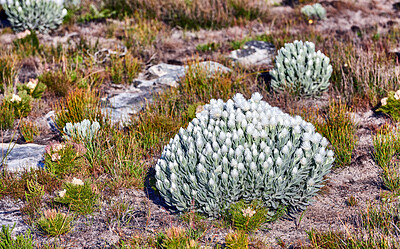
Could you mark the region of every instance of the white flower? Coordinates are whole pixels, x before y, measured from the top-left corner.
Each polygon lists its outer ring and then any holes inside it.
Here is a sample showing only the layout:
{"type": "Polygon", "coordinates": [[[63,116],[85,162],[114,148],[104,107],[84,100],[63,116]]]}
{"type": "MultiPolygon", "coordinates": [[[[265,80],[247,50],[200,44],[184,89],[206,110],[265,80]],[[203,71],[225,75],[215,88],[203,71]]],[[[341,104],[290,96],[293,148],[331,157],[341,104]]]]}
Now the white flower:
{"type": "Polygon", "coordinates": [[[72,181],[71,180],[71,184],[76,185],[78,185],[83,186],[84,184],[84,182],[80,179],[74,177],[72,181]]]}
{"type": "Polygon", "coordinates": [[[387,99],[389,98],[386,97],[382,99],[381,98],[381,102],[382,106],[388,105],[387,104],[387,99]]]}
{"type": "MultiPolygon", "coordinates": [[[[26,31],[22,32],[16,34],[17,38],[17,39],[21,39],[31,34],[30,30],[24,30],[26,31]]],[[[28,81],[31,82],[31,81],[32,80],[28,81]]]]}
{"type": "Polygon", "coordinates": [[[21,97],[17,96],[19,95],[13,94],[11,100],[9,101],[14,102],[20,102],[22,100],[21,97]]]}
{"type": "Polygon", "coordinates": [[[171,181],[175,181],[177,178],[176,174],[174,173],[173,172],[170,176],[171,181]]]}
{"type": "Polygon", "coordinates": [[[315,162],[318,164],[322,164],[324,160],[324,157],[322,155],[318,154],[317,153],[314,157],[315,162]]]}
{"type": "Polygon", "coordinates": [[[249,206],[248,208],[244,209],[241,210],[243,214],[243,216],[251,218],[249,217],[252,217],[256,212],[256,211],[251,209],[249,206]]]}
{"type": "Polygon", "coordinates": [[[57,153],[53,154],[51,156],[51,161],[55,162],[56,161],[60,160],[61,158],[61,156],[57,153]]]}
{"type": "Polygon", "coordinates": [[[235,169],[234,168],[231,172],[231,176],[234,178],[237,178],[238,176],[239,175],[237,170],[235,169]]]}
{"type": "Polygon", "coordinates": [[[262,100],[263,96],[258,92],[256,92],[252,94],[251,100],[255,102],[256,103],[258,103],[262,100]]]}
{"type": "Polygon", "coordinates": [[[251,161],[250,166],[251,171],[256,171],[257,170],[257,166],[256,165],[253,161],[252,163],[251,161]]]}
{"type": "Polygon", "coordinates": [[[212,179],[209,180],[209,185],[212,186],[216,185],[215,184],[214,180],[212,179]]]}
{"type": "Polygon", "coordinates": [[[63,198],[64,197],[66,193],[66,189],[65,189],[61,191],[60,190],[58,194],[59,196],[59,197],[63,198]]]}
{"type": "Polygon", "coordinates": [[[395,92],[394,98],[397,100],[399,100],[400,98],[400,90],[399,90],[395,92]]]}

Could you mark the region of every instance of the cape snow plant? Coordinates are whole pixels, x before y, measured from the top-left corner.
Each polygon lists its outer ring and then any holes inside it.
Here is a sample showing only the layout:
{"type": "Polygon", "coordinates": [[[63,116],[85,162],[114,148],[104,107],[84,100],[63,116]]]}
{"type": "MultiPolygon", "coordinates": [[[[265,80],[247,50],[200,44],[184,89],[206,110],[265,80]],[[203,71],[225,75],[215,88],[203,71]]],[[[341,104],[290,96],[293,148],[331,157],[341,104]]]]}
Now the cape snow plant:
{"type": "Polygon", "coordinates": [[[156,186],[167,204],[182,212],[194,209],[211,217],[220,216],[231,204],[243,199],[247,204],[254,200],[261,200],[272,216],[284,207],[289,211],[297,212],[305,209],[310,203],[311,199],[323,185],[323,177],[329,172],[334,160],[334,154],[331,150],[327,150],[328,141],[316,132],[312,124],[302,120],[300,116],[293,117],[261,100],[262,96],[258,93],[254,93],[249,101],[240,94],[236,94],[233,99],[226,101],[212,99],[204,108],[191,122],[186,129],[181,128],[179,132],[165,148],[155,167],[156,171],[156,186]]]}
{"type": "Polygon", "coordinates": [[[63,6],[63,0],[0,0],[0,4],[1,4],[15,32],[21,32],[27,30],[35,30],[41,33],[47,33],[51,30],[57,29],[61,25],[63,21],[64,16],[67,14],[67,10],[63,6]]]}
{"type": "Polygon", "coordinates": [[[287,91],[294,94],[311,97],[312,96],[320,95],[324,92],[327,91],[330,84],[329,80],[333,70],[331,65],[329,64],[330,60],[329,58],[319,51],[315,52],[315,47],[314,43],[306,41],[305,43],[296,40],[292,43],[288,43],[278,51],[275,68],[270,72],[272,77],[271,86],[273,90],[278,92],[287,91]]]}

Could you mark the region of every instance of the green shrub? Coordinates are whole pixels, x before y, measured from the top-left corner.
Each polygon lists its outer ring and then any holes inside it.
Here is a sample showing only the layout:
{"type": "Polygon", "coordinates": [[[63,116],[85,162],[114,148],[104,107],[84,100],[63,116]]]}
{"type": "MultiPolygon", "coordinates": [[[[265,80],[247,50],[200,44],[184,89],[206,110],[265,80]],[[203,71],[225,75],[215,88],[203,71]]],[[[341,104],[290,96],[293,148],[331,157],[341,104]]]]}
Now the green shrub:
{"type": "Polygon", "coordinates": [[[30,79],[28,83],[24,84],[18,84],[17,87],[18,91],[26,91],[32,98],[37,99],[41,99],[43,93],[46,89],[47,88],[45,84],[41,83],[38,79],[30,79]]]}
{"type": "Polygon", "coordinates": [[[323,185],[323,177],[329,172],[334,160],[332,151],[326,149],[328,143],[327,139],[316,133],[313,125],[304,121],[298,116],[294,118],[284,113],[278,108],[272,107],[262,100],[262,96],[256,92],[249,101],[239,93],[225,103],[221,100],[211,100],[189,125],[186,129],[181,128],[179,132],[165,148],[155,167],[156,173],[156,186],[166,203],[182,212],[187,211],[193,208],[212,217],[217,217],[233,203],[241,199],[247,202],[257,199],[262,200],[265,206],[273,215],[284,207],[293,212],[304,210],[310,203],[312,198],[323,185]]]}
{"type": "Polygon", "coordinates": [[[315,47],[314,43],[306,41],[305,43],[296,40],[292,43],[286,43],[284,47],[279,50],[277,55],[275,68],[270,72],[272,77],[271,86],[274,91],[279,92],[285,91],[295,95],[308,96],[317,96],[328,90],[330,84],[329,79],[332,73],[332,67],[329,58],[319,51],[315,52],[315,47]]]}
{"type": "Polygon", "coordinates": [[[64,143],[62,144],[58,143],[54,143],[46,146],[45,150],[46,150],[44,162],[45,168],[55,176],[63,177],[64,175],[74,173],[78,171],[82,171],[82,167],[85,162],[83,157],[87,151],[83,145],[74,143],[64,143]]]}
{"type": "Polygon", "coordinates": [[[14,224],[14,225],[10,230],[9,226],[3,225],[0,234],[0,249],[22,249],[20,248],[28,249],[32,249],[34,248],[32,235],[31,234],[30,230],[27,231],[25,235],[18,235],[14,240],[11,234],[13,229],[14,229],[16,224],[14,224]]]}
{"type": "Polygon", "coordinates": [[[257,200],[253,200],[250,204],[246,204],[243,200],[236,203],[231,205],[228,211],[228,218],[232,224],[236,229],[241,230],[247,233],[251,231],[257,230],[263,223],[273,221],[280,217],[279,216],[284,214],[284,210],[281,210],[281,212],[277,212],[274,216],[270,216],[268,210],[264,207],[262,202],[257,200]]]}
{"type": "Polygon", "coordinates": [[[377,111],[380,111],[386,114],[396,121],[400,121],[400,90],[396,91],[397,92],[391,91],[389,92],[387,97],[381,99],[381,104],[380,108],[377,109],[377,111]]]}
{"type": "Polygon", "coordinates": [[[61,213],[54,209],[50,209],[52,210],[46,210],[44,211],[44,215],[38,220],[36,226],[46,234],[52,237],[55,237],[66,233],[70,231],[71,229],[71,223],[73,219],[73,218],[67,215],[68,214],[61,213]]]}
{"type": "Polygon", "coordinates": [[[63,185],[63,190],[59,192],[59,196],[55,198],[56,202],[66,205],[72,210],[76,211],[81,214],[91,214],[94,210],[97,203],[98,198],[98,194],[96,193],[97,189],[95,185],[93,185],[88,181],[84,182],[79,179],[75,178],[70,182],[68,182],[63,185]]]}
{"type": "Polygon", "coordinates": [[[13,127],[14,121],[16,117],[14,112],[14,108],[13,108],[11,103],[7,101],[3,101],[0,105],[0,130],[5,130],[12,129],[13,127]]]}
{"type": "Polygon", "coordinates": [[[32,108],[31,106],[32,98],[24,89],[23,91],[19,91],[18,94],[10,94],[5,97],[5,101],[7,102],[13,107],[14,115],[19,118],[28,116],[32,108]]]}

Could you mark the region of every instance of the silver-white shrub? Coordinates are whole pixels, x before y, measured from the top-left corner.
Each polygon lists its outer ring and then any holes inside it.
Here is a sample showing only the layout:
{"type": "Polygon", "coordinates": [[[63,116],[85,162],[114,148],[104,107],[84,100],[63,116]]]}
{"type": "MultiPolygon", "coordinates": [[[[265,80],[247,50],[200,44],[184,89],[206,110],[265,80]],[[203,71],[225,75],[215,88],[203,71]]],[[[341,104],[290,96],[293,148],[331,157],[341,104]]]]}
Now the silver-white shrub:
{"type": "Polygon", "coordinates": [[[301,13],[304,15],[308,18],[316,18],[321,19],[321,20],[326,18],[326,11],[324,7],[321,4],[317,3],[313,5],[307,5],[305,6],[301,9],[301,13]]]}
{"type": "Polygon", "coordinates": [[[319,95],[328,90],[330,84],[329,80],[333,70],[329,58],[319,51],[315,52],[315,47],[314,43],[306,41],[305,43],[296,40],[292,43],[286,43],[284,47],[279,50],[276,59],[276,64],[274,69],[270,73],[272,77],[271,86],[273,90],[278,92],[287,91],[300,95],[309,96],[319,95]]]}
{"type": "Polygon", "coordinates": [[[215,218],[231,204],[241,199],[249,202],[255,199],[261,200],[270,211],[272,216],[279,208],[287,207],[289,211],[302,211],[310,204],[312,198],[323,185],[323,177],[329,172],[334,159],[333,151],[325,149],[329,142],[315,131],[315,127],[298,116],[294,117],[284,113],[278,108],[272,107],[264,101],[259,93],[254,93],[249,101],[240,94],[236,94],[233,99],[226,101],[212,99],[196,117],[191,121],[186,129],[181,128],[179,132],[164,149],[162,154],[155,167],[156,173],[156,186],[166,203],[180,211],[187,211],[193,209],[215,218]]]}
{"type": "Polygon", "coordinates": [[[0,4],[1,4],[11,24],[14,31],[19,32],[29,29],[30,30],[34,30],[42,33],[46,33],[52,30],[56,29],[62,24],[64,16],[67,14],[67,10],[63,6],[63,0],[0,0],[0,4]]]}
{"type": "Polygon", "coordinates": [[[95,120],[92,124],[90,120],[85,119],[81,122],[72,124],[73,123],[67,123],[63,130],[66,135],[66,139],[72,138],[77,140],[84,141],[91,141],[100,129],[100,124],[96,121],[95,120]]]}

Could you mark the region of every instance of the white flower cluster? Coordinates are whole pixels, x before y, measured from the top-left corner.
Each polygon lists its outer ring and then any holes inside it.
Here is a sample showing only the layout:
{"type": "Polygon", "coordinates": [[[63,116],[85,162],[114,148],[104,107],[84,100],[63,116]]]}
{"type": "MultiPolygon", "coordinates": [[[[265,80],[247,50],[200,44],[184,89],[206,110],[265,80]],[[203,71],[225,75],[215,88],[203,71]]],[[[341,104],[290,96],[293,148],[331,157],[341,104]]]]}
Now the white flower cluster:
{"type": "Polygon", "coordinates": [[[63,7],[64,1],[62,0],[0,0],[0,3],[5,11],[11,24],[13,28],[16,32],[21,32],[27,30],[35,30],[41,32],[46,33],[51,30],[56,29],[62,23],[63,19],[67,14],[67,10],[63,7]]]}
{"type": "Polygon", "coordinates": [[[288,43],[278,51],[275,68],[270,72],[272,77],[271,86],[275,91],[287,91],[301,95],[309,96],[320,95],[322,92],[327,91],[330,84],[329,80],[333,70],[329,58],[319,51],[315,52],[315,47],[314,43],[306,41],[305,43],[296,40],[292,43],[288,43]]]}
{"type": "Polygon", "coordinates": [[[220,211],[226,208],[232,203],[242,198],[248,201],[261,198],[269,208],[276,209],[280,206],[284,205],[296,210],[305,208],[328,172],[334,160],[332,151],[325,149],[329,142],[314,130],[314,126],[303,120],[299,116],[293,117],[284,113],[278,108],[272,107],[264,101],[259,93],[254,93],[249,101],[240,94],[236,94],[233,99],[226,102],[219,100],[211,100],[189,125],[186,130],[181,128],[179,132],[164,149],[163,153],[156,165],[156,185],[167,204],[175,207],[180,211],[189,210],[194,204],[198,210],[211,216],[218,216],[220,211]]]}
{"type": "Polygon", "coordinates": [[[81,122],[72,124],[73,123],[67,123],[63,130],[65,132],[66,136],[65,138],[67,139],[71,138],[76,139],[80,141],[91,141],[100,129],[100,125],[99,122],[95,121],[93,123],[89,120],[86,119],[81,122]]]}

